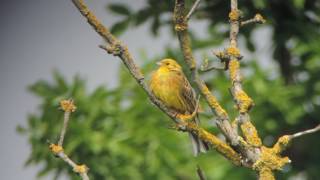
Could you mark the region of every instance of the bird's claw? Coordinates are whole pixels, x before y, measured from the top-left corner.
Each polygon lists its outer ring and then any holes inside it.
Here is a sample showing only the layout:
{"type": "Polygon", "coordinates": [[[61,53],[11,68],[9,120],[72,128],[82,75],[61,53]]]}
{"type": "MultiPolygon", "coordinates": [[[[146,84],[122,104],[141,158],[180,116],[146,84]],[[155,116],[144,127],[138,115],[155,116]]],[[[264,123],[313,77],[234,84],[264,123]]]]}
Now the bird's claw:
{"type": "Polygon", "coordinates": [[[188,122],[193,120],[195,116],[195,114],[178,114],[176,115],[177,119],[179,119],[185,122],[188,122]]]}

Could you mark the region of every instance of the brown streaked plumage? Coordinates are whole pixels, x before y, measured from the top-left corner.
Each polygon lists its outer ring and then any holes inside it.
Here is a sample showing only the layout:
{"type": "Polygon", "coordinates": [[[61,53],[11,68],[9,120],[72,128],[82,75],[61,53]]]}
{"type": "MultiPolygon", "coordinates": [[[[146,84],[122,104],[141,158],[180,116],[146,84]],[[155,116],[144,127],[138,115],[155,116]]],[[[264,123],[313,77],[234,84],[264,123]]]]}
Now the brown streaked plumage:
{"type": "MultiPolygon", "coordinates": [[[[192,114],[195,110],[197,101],[196,98],[195,93],[186,77],[185,76],[180,65],[176,61],[172,59],[164,59],[157,63],[159,67],[152,75],[150,82],[150,88],[153,94],[160,100],[169,108],[175,111],[179,114],[184,115],[188,115],[192,114]]],[[[190,133],[190,135],[194,149],[194,154],[197,155],[201,152],[205,152],[207,149],[209,147],[196,136],[190,133]]],[[[198,125],[198,116],[194,120],[198,125]]]]}

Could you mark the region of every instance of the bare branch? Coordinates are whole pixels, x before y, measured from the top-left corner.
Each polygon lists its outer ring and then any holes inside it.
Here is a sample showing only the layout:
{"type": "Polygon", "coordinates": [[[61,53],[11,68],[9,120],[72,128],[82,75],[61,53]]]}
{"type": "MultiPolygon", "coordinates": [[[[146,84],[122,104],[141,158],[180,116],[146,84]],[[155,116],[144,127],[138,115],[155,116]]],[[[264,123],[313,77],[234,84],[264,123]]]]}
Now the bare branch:
{"type": "Polygon", "coordinates": [[[63,126],[61,131],[60,138],[58,142],[59,147],[60,146],[63,146],[63,143],[66,132],[67,129],[70,116],[70,112],[65,112],[64,115],[64,119],[63,126]]]}
{"type": "Polygon", "coordinates": [[[60,106],[63,111],[65,112],[64,115],[64,120],[58,143],[58,145],[62,147],[67,128],[68,127],[68,123],[70,118],[70,114],[76,110],[76,105],[75,107],[74,103],[72,99],[68,100],[63,100],[60,102],[60,106]]]}
{"type": "Polygon", "coordinates": [[[73,168],[73,171],[79,174],[83,180],[89,180],[88,174],[87,173],[89,169],[86,165],[78,165],[65,154],[63,148],[63,142],[66,132],[68,124],[70,118],[70,114],[76,110],[76,106],[74,105],[73,100],[63,100],[60,102],[60,106],[61,108],[64,112],[64,119],[63,126],[61,130],[60,137],[58,143],[59,144],[52,144],[52,142],[49,146],[49,148],[53,154],[57,157],[58,157],[64,161],[70,166],[73,168]]]}
{"type": "Polygon", "coordinates": [[[241,22],[241,26],[242,26],[253,23],[257,23],[262,24],[266,22],[267,21],[263,18],[264,17],[259,14],[256,14],[254,18],[244,21],[241,22]]]}
{"type": "Polygon", "coordinates": [[[206,178],[203,171],[202,170],[198,164],[197,167],[197,174],[199,178],[199,180],[206,180],[206,178]]]}
{"type": "Polygon", "coordinates": [[[213,66],[209,67],[209,64],[208,59],[205,59],[201,65],[200,67],[200,71],[203,72],[207,72],[213,70],[226,70],[226,66],[225,65],[226,63],[223,62],[224,64],[224,67],[219,67],[213,66]]]}
{"type": "Polygon", "coordinates": [[[225,67],[221,67],[211,66],[212,67],[201,68],[200,70],[203,72],[208,72],[214,70],[225,70],[225,67]]]}
{"type": "Polygon", "coordinates": [[[290,135],[291,140],[292,139],[305,135],[313,133],[320,131],[320,124],[318,125],[314,128],[299,132],[292,135],[290,135]]]}
{"type": "Polygon", "coordinates": [[[274,151],[279,154],[285,150],[288,146],[290,142],[294,139],[302,136],[305,135],[313,133],[320,131],[320,124],[314,128],[303,131],[290,135],[284,135],[279,138],[276,143],[273,147],[274,151]]]}
{"type": "Polygon", "coordinates": [[[188,20],[192,17],[191,16],[195,11],[199,5],[201,0],[196,0],[189,12],[186,16],[187,21],[188,20]]]}
{"type": "Polygon", "coordinates": [[[78,173],[82,179],[83,180],[89,180],[89,177],[87,173],[89,169],[86,165],[78,165],[65,154],[61,146],[54,144],[50,144],[49,148],[56,157],[58,157],[64,161],[70,166],[72,167],[74,172],[78,173]]]}

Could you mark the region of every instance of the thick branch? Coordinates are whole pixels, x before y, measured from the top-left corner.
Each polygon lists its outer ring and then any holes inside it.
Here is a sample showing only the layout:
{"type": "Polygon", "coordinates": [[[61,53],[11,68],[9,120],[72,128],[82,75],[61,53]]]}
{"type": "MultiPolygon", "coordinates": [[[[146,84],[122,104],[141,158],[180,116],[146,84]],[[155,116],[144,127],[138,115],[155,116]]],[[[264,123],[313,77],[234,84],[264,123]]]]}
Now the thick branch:
{"type": "Polygon", "coordinates": [[[82,15],[86,18],[88,22],[100,36],[106,40],[110,45],[106,47],[101,45],[101,48],[114,55],[119,57],[125,65],[133,77],[141,87],[145,91],[149,98],[152,103],[154,104],[173,120],[179,126],[184,127],[185,130],[190,132],[193,131],[202,132],[198,135],[200,138],[209,143],[219,152],[229,159],[235,164],[240,164],[240,156],[228,145],[220,140],[212,134],[197,126],[193,126],[185,125],[185,122],[177,118],[176,117],[176,113],[170,110],[164,106],[162,102],[157,99],[151,92],[148,86],[144,81],[144,77],[139,68],[135,63],[131,55],[128,50],[128,48],[112,35],[108,29],[97,19],[93,13],[89,11],[83,0],[71,0],[78,9],[82,15]],[[200,136],[201,134],[206,134],[206,136],[200,136]]]}
{"type": "Polygon", "coordinates": [[[200,79],[196,66],[196,62],[192,53],[191,44],[187,29],[188,23],[184,13],[185,11],[185,4],[184,0],[176,0],[174,12],[174,17],[175,29],[177,33],[184,58],[185,61],[189,67],[192,74],[192,79],[196,84],[201,94],[205,99],[213,112],[218,116],[218,120],[217,124],[219,128],[220,128],[227,139],[232,145],[238,145],[238,136],[236,132],[232,128],[229,122],[229,118],[226,112],[219,103],[214,95],[210,91],[203,80],[200,79]]]}
{"type": "Polygon", "coordinates": [[[191,132],[199,137],[205,142],[211,145],[215,150],[223,155],[233,163],[233,164],[238,165],[249,166],[243,162],[242,163],[241,156],[239,154],[234,151],[231,147],[221,140],[212,134],[205,130],[201,128],[200,128],[195,124],[191,122],[185,122],[177,125],[178,130],[182,131],[186,131],[191,132]]]}
{"type": "Polygon", "coordinates": [[[267,168],[263,169],[262,168],[259,172],[259,180],[275,180],[274,174],[273,174],[272,170],[271,170],[267,168]]]}
{"type": "Polygon", "coordinates": [[[144,80],[144,77],[141,71],[134,62],[132,57],[128,50],[128,48],[123,44],[114,36],[111,33],[96,17],[87,7],[83,1],[84,0],[71,0],[78,9],[82,15],[86,18],[88,22],[101,37],[106,40],[109,44],[110,45],[106,47],[104,46],[100,46],[101,48],[105,50],[109,53],[119,57],[125,65],[130,72],[130,73],[141,87],[142,87],[147,94],[152,103],[159,107],[161,110],[174,120],[177,121],[177,119],[175,119],[175,112],[171,111],[168,109],[152,94],[144,80]]]}
{"type": "Polygon", "coordinates": [[[230,24],[230,44],[226,51],[227,56],[229,59],[229,68],[230,76],[232,84],[231,89],[231,93],[239,111],[238,120],[241,125],[241,129],[246,142],[254,148],[249,149],[247,148],[243,151],[246,158],[253,163],[257,161],[259,157],[260,153],[259,148],[262,144],[260,137],[259,137],[256,129],[250,120],[250,116],[249,116],[248,112],[253,105],[253,101],[245,92],[242,87],[241,81],[240,64],[239,62],[242,57],[238,48],[238,44],[237,39],[239,31],[239,17],[240,17],[239,13],[237,0],[231,0],[231,10],[229,14],[230,24]]]}

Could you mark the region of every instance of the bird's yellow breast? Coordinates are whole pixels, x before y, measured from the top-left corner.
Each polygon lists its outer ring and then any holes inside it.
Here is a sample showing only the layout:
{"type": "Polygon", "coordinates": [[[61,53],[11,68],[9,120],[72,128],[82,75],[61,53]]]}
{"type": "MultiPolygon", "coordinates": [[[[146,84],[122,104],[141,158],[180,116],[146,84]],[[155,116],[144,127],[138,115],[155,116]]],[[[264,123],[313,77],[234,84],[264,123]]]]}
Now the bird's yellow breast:
{"type": "Polygon", "coordinates": [[[182,82],[183,84],[181,73],[174,71],[170,71],[165,68],[160,68],[156,71],[155,71],[151,78],[150,85],[151,90],[155,96],[165,104],[168,108],[172,108],[184,114],[187,109],[186,104],[183,102],[181,90],[182,82]]]}

